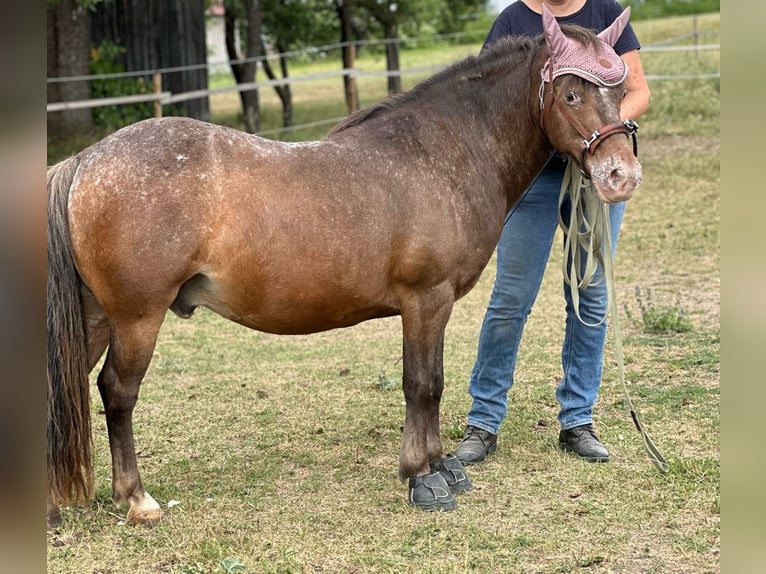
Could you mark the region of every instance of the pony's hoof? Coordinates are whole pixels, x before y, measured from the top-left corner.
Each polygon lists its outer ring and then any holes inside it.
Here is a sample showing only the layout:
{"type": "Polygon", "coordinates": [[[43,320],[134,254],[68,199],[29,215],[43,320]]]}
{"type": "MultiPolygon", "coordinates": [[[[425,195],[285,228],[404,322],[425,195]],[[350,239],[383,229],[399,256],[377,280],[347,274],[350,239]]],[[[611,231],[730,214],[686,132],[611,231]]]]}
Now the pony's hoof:
{"type": "Polygon", "coordinates": [[[58,509],[52,512],[50,510],[47,515],[47,529],[54,529],[62,524],[62,518],[60,513],[58,509]]]}
{"type": "Polygon", "coordinates": [[[61,525],[62,521],[62,518],[59,507],[54,501],[54,499],[49,492],[47,499],[47,529],[53,529],[61,525]]]}
{"type": "Polygon", "coordinates": [[[152,527],[158,524],[163,517],[163,513],[157,501],[147,493],[143,492],[142,494],[129,498],[130,506],[126,519],[128,523],[152,527]]]}
{"type": "Polygon", "coordinates": [[[159,524],[163,516],[163,512],[159,509],[138,510],[130,508],[127,517],[127,523],[149,527],[153,527],[159,524]]]}
{"type": "Polygon", "coordinates": [[[438,471],[430,474],[424,475],[409,479],[409,503],[425,511],[446,511],[455,509],[457,505],[457,500],[447,484],[444,477],[438,471]]]}

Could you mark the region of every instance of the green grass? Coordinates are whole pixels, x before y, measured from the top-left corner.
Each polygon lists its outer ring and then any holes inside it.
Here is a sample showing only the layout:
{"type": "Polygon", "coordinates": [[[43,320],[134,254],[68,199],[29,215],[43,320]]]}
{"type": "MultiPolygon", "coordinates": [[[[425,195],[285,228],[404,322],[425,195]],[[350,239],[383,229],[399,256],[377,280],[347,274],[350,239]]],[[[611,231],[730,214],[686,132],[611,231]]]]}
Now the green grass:
{"type": "MultiPolygon", "coordinates": [[[[720,571],[720,242],[719,83],[667,82],[653,85],[652,111],[641,120],[640,153],[645,179],[627,208],[615,268],[629,393],[649,434],[670,463],[670,472],[661,476],[649,462],[627,411],[609,339],[595,425],[614,456],[608,465],[590,465],[558,452],[555,388],[559,375],[564,313],[560,272],[560,241],[556,241],[538,300],[528,321],[498,452],[485,463],[470,470],[475,490],[460,497],[457,512],[425,514],[406,505],[406,487],[395,478],[404,411],[401,389],[401,327],[398,317],[308,336],[280,337],[249,331],[203,310],[187,321],[168,315],[135,412],[136,443],[144,484],[167,511],[163,522],[153,529],[123,525],[125,511],[109,501],[111,469],[105,425],[93,385],[97,499],[85,508],[65,509],[63,526],[47,533],[49,573],[307,573],[311,572],[402,573],[607,573],[703,573],[720,571]],[[649,302],[669,317],[681,311],[691,329],[654,329],[645,317],[649,302]],[[642,292],[644,311],[635,295],[642,292]]],[[[494,274],[493,260],[474,289],[456,305],[447,330],[444,361],[446,386],[441,412],[442,435],[448,451],[459,442],[470,401],[466,387],[494,274]]],[[[320,106],[330,107],[334,98],[317,90],[320,106]]],[[[669,63],[683,70],[687,60],[669,63]]]]}

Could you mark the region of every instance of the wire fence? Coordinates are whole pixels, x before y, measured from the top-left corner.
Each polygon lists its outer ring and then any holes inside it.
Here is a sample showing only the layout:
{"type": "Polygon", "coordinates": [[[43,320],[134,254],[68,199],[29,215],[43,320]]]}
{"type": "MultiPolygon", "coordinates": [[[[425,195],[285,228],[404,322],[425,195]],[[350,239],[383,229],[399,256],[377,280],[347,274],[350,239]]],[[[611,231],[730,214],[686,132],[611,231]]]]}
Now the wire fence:
{"type": "MultiPolygon", "coordinates": [[[[445,68],[448,63],[409,67],[397,70],[367,70],[357,67],[346,68],[283,78],[270,79],[174,93],[162,90],[162,76],[169,74],[207,68],[210,75],[211,70],[220,70],[222,66],[283,58],[316,58],[348,46],[371,49],[393,42],[412,47],[448,41],[467,41],[469,32],[409,39],[344,42],[276,54],[268,54],[253,58],[129,72],[46,78],[49,84],[130,78],[150,78],[153,91],[149,93],[72,101],[48,103],[46,108],[48,112],[154,102],[154,116],[162,116],[162,107],[190,100],[215,96],[231,92],[241,92],[272,87],[290,86],[320,80],[343,77],[353,80],[384,77],[433,74],[445,68]]],[[[720,44],[699,43],[700,38],[720,35],[716,32],[695,30],[688,33],[660,41],[642,48],[642,53],[679,52],[695,52],[720,51],[720,44]],[[691,39],[694,43],[678,45],[691,39]]],[[[273,135],[332,124],[342,120],[343,116],[328,118],[285,127],[261,130],[259,135],[273,135]]],[[[716,72],[683,74],[646,74],[647,81],[677,81],[720,78],[720,70],[716,72]]]]}

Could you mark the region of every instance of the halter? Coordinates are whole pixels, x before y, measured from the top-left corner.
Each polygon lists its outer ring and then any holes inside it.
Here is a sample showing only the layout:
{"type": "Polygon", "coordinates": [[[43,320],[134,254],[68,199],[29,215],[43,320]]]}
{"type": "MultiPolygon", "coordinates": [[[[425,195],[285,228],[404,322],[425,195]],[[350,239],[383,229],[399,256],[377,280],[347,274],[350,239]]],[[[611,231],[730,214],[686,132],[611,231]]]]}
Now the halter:
{"type": "Polygon", "coordinates": [[[588,136],[588,131],[572,114],[567,107],[561,105],[556,97],[555,88],[553,79],[549,82],[545,82],[543,71],[539,92],[539,101],[541,113],[541,125],[543,132],[547,134],[546,125],[546,118],[551,107],[556,106],[580,135],[583,139],[580,158],[580,171],[584,177],[591,179],[590,173],[585,169],[585,159],[588,154],[592,155],[600,144],[607,138],[618,133],[623,133],[632,138],[634,156],[638,155],[637,137],[638,125],[634,120],[628,119],[607,124],[593,131],[588,136]],[[550,97],[553,103],[550,107],[545,105],[546,96],[545,83],[551,84],[550,97]]]}

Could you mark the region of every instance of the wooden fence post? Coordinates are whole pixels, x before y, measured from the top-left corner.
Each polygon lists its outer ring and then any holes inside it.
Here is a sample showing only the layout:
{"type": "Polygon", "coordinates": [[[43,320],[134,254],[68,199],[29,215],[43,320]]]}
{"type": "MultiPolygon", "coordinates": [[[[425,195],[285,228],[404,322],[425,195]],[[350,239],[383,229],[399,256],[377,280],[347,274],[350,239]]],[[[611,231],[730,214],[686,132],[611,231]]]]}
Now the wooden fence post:
{"type": "Polygon", "coordinates": [[[162,116],[162,104],[160,99],[160,95],[162,91],[162,78],[160,72],[156,71],[153,74],[153,92],[158,97],[154,101],[154,117],[158,118],[162,116]]]}

